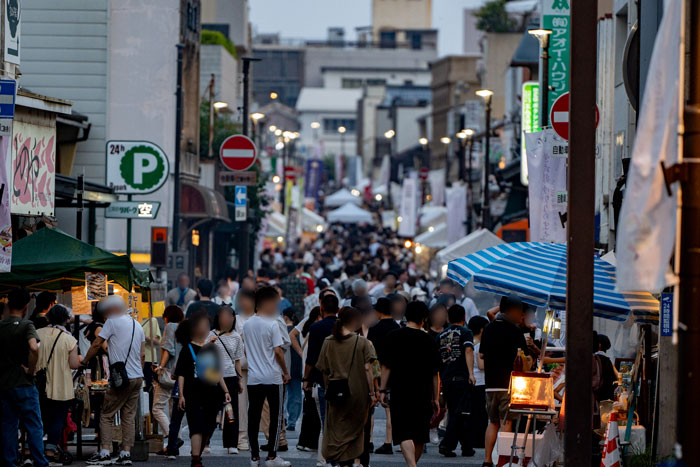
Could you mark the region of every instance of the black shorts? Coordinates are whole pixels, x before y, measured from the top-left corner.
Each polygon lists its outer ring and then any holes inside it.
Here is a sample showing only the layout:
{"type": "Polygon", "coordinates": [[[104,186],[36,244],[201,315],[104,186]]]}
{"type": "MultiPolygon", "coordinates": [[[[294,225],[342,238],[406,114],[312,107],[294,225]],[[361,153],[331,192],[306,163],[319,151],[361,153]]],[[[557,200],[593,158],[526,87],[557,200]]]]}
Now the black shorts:
{"type": "Polygon", "coordinates": [[[420,402],[414,401],[398,401],[391,398],[390,405],[390,413],[392,425],[392,443],[399,446],[402,441],[412,440],[415,444],[427,444],[430,440],[430,423],[433,413],[432,405],[430,401],[424,401],[420,402]]]}

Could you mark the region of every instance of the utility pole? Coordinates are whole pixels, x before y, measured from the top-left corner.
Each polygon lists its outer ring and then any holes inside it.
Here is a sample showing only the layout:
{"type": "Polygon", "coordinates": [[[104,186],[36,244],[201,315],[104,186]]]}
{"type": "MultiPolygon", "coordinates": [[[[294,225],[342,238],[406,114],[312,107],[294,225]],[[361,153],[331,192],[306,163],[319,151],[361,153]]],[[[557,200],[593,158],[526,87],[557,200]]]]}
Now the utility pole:
{"type": "MultiPolygon", "coordinates": [[[[249,239],[250,235],[250,225],[247,220],[241,223],[239,231],[240,235],[239,244],[239,273],[240,277],[247,275],[249,269],[249,259],[255,253],[250,251],[250,243],[249,239]]],[[[250,68],[251,62],[260,61],[260,59],[249,57],[242,58],[243,66],[243,87],[242,132],[244,136],[249,136],[249,100],[250,94],[249,90],[250,68]]],[[[250,186],[248,190],[248,200],[256,195],[256,186],[250,186]]]]}
{"type": "Polygon", "coordinates": [[[697,397],[697,386],[700,382],[700,361],[697,357],[700,353],[700,315],[696,309],[700,299],[700,168],[698,150],[700,146],[700,3],[696,1],[688,1],[690,18],[685,23],[688,29],[686,35],[689,39],[689,55],[687,75],[687,82],[681,84],[681,92],[687,88],[687,97],[684,110],[683,160],[676,166],[681,182],[681,205],[680,242],[679,266],[678,343],[679,366],[678,373],[678,414],[677,433],[683,456],[682,460],[691,465],[697,449],[697,437],[700,430],[696,422],[700,416],[700,402],[697,397]]]}
{"type": "Polygon", "coordinates": [[[173,195],[173,216],[172,239],[172,252],[177,252],[179,248],[180,200],[180,161],[181,149],[182,127],[182,80],[183,56],[184,44],[177,44],[177,68],[176,91],[176,112],[175,135],[174,170],[173,195]]]}
{"type": "Polygon", "coordinates": [[[84,174],[82,174],[77,177],[77,188],[76,192],[77,198],[76,228],[76,237],[78,240],[82,240],[83,210],[84,212],[83,194],[84,196],[84,174]]]}
{"type": "Polygon", "coordinates": [[[483,204],[482,209],[482,227],[487,230],[491,229],[490,196],[489,188],[490,168],[490,148],[491,126],[491,103],[492,93],[484,97],[485,103],[485,124],[486,130],[485,135],[484,170],[483,204]]]}
{"type": "Polygon", "coordinates": [[[208,95],[209,107],[209,124],[208,157],[211,159],[214,155],[213,148],[214,134],[214,130],[215,114],[214,109],[215,87],[215,75],[216,74],[212,73],[208,89],[209,97],[208,95]]]}
{"type": "Polygon", "coordinates": [[[473,184],[472,173],[473,165],[472,158],[473,140],[474,136],[472,130],[471,134],[467,133],[467,140],[469,148],[468,151],[467,188],[468,189],[467,208],[467,220],[466,233],[469,234],[472,232],[473,224],[473,184]]]}
{"type": "Polygon", "coordinates": [[[577,1],[571,3],[570,96],[570,114],[581,116],[572,121],[570,126],[568,168],[568,190],[567,255],[567,322],[566,367],[576,370],[567,374],[566,394],[565,463],[567,467],[587,467],[591,466],[592,446],[591,380],[592,376],[593,328],[595,182],[595,145],[596,129],[595,112],[596,106],[597,2],[577,1]]]}

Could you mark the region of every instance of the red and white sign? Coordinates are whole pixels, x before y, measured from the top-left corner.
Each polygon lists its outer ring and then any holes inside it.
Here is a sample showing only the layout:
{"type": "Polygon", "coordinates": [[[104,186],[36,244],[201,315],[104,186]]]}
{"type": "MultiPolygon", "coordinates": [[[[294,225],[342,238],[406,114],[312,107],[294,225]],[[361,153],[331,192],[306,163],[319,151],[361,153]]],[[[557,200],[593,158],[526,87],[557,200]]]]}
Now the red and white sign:
{"type": "Polygon", "coordinates": [[[420,169],[419,175],[420,179],[425,181],[428,178],[429,170],[427,167],[424,167],[420,169]]]}
{"type": "MultiPolygon", "coordinates": [[[[558,135],[568,141],[569,137],[570,120],[569,103],[569,92],[567,92],[558,97],[552,105],[550,115],[550,122],[553,128],[558,135]]],[[[596,128],[598,127],[599,121],[599,110],[596,104],[596,128]]]]}
{"type": "Polygon", "coordinates": [[[220,158],[224,166],[233,171],[243,171],[248,169],[255,163],[257,156],[257,149],[253,141],[248,137],[241,135],[232,135],[223,142],[220,149],[220,158]]]}
{"type": "Polygon", "coordinates": [[[298,173],[297,169],[293,166],[285,166],[284,170],[285,180],[294,181],[296,180],[298,173]]]}

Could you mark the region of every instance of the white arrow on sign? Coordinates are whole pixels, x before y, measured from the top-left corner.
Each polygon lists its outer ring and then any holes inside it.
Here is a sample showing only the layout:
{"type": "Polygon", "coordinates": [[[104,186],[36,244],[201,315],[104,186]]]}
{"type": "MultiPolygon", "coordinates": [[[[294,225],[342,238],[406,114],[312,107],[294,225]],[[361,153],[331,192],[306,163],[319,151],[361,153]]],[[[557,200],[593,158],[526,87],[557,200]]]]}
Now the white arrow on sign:
{"type": "Polygon", "coordinates": [[[236,187],[235,193],[235,197],[236,205],[245,205],[246,203],[246,191],[245,187],[236,187]]]}

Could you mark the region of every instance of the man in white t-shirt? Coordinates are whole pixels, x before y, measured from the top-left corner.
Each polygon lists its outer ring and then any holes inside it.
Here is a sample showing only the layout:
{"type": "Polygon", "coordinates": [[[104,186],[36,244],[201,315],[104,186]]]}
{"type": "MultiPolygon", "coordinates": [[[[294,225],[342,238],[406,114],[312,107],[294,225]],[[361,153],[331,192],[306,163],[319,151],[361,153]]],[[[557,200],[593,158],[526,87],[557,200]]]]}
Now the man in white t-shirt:
{"type": "Polygon", "coordinates": [[[128,380],[127,386],[121,389],[108,388],[105,394],[100,420],[100,430],[101,449],[86,462],[91,465],[109,465],[113,463],[120,465],[132,465],[130,451],[135,439],[135,421],[139,396],[143,381],[143,366],[145,362],[145,336],[141,326],[127,314],[127,305],[120,296],[112,295],[101,300],[98,306],[107,318],[106,322],[85,356],[83,363],[94,357],[106,340],[110,366],[118,362],[124,362],[128,380]],[[113,462],[110,456],[110,450],[112,446],[112,423],[117,412],[121,412],[122,446],[118,459],[113,462]]]}
{"type": "Polygon", "coordinates": [[[270,417],[268,455],[264,463],[267,467],[287,466],[292,465],[276,455],[279,444],[279,429],[283,421],[282,403],[284,395],[284,385],[291,380],[285,360],[284,349],[285,342],[277,322],[279,295],[273,287],[262,287],[255,292],[255,302],[256,314],[247,320],[243,328],[248,366],[248,431],[251,454],[251,465],[261,465],[259,451],[258,434],[263,407],[266,399],[269,405],[270,417]]]}

